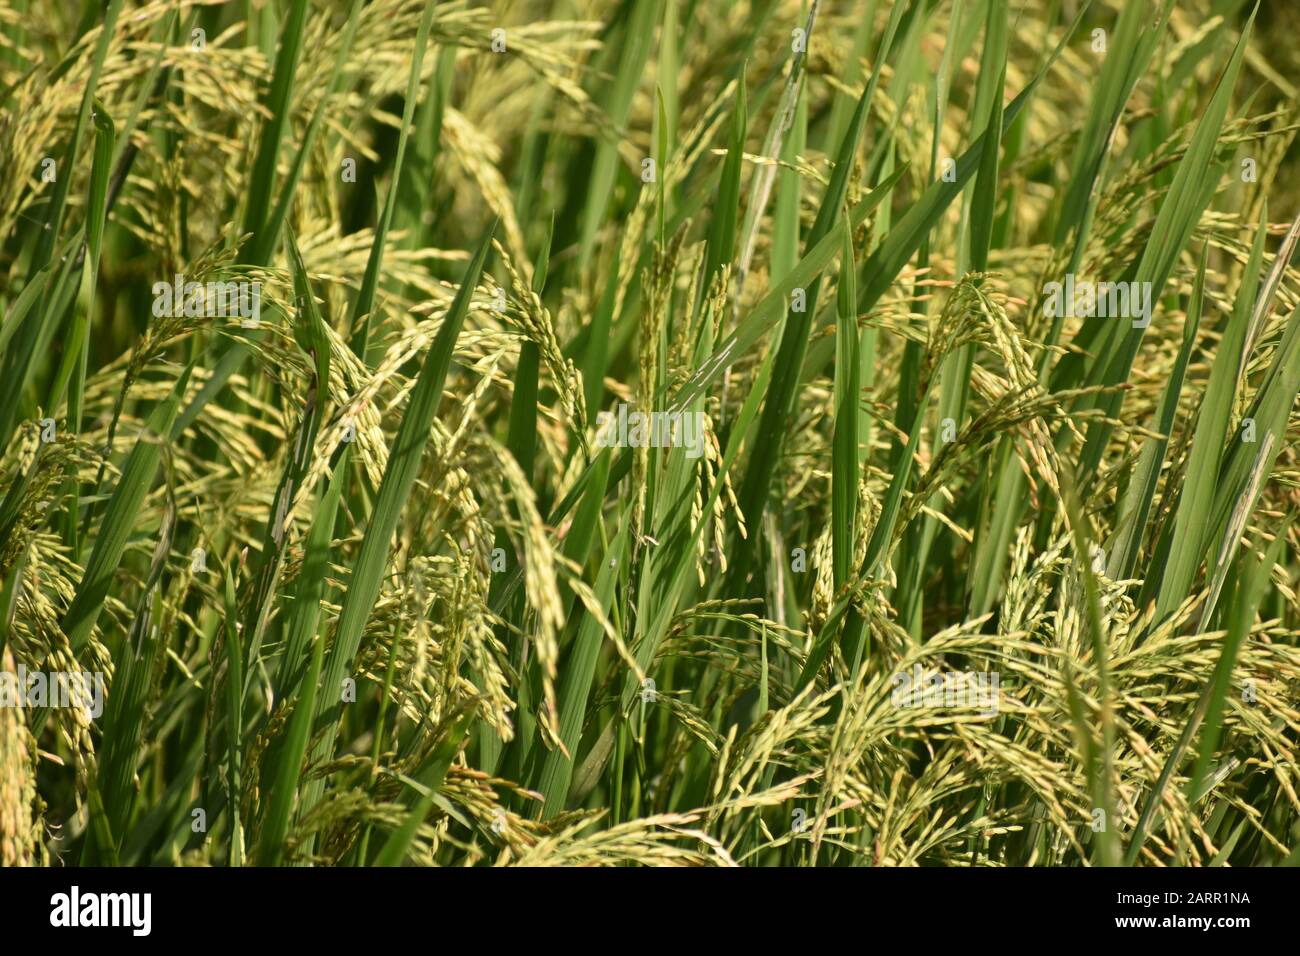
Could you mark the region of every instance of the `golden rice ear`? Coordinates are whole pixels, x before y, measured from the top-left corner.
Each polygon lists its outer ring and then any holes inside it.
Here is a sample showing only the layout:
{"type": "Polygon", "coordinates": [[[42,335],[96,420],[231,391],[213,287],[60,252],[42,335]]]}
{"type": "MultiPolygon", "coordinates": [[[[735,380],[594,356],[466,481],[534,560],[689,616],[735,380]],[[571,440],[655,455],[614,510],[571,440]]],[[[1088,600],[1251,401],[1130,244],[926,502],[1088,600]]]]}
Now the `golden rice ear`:
{"type": "MultiPolygon", "coordinates": [[[[26,710],[13,706],[0,706],[0,867],[30,866],[35,864],[38,826],[34,818],[35,785],[34,746],[25,719],[26,710]]],[[[16,674],[12,654],[6,649],[0,659],[0,673],[16,674]]]]}

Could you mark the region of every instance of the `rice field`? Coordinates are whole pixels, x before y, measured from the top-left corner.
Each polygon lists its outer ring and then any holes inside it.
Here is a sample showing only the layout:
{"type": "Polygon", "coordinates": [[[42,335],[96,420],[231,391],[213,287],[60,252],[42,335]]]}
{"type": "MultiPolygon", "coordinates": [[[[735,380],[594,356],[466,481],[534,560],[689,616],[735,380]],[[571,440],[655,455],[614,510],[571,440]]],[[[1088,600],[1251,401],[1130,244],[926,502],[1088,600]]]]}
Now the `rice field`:
{"type": "Polygon", "coordinates": [[[1291,266],[1299,236],[1300,8],[1274,0],[219,0],[0,0],[0,554],[0,866],[1273,866],[1299,863],[1300,513],[1300,272],[1291,266]]]}

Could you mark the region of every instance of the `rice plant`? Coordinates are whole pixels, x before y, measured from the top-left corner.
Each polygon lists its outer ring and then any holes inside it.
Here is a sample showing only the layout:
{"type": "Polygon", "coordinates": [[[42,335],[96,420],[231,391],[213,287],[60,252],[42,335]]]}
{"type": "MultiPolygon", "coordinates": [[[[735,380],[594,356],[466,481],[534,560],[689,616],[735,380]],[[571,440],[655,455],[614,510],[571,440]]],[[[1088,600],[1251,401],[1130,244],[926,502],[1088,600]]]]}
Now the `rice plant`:
{"type": "Polygon", "coordinates": [[[1300,273],[1290,265],[1300,231],[1298,10],[1249,0],[78,0],[0,0],[0,573],[0,865],[1262,866],[1299,860],[1300,464],[1300,273]]]}

